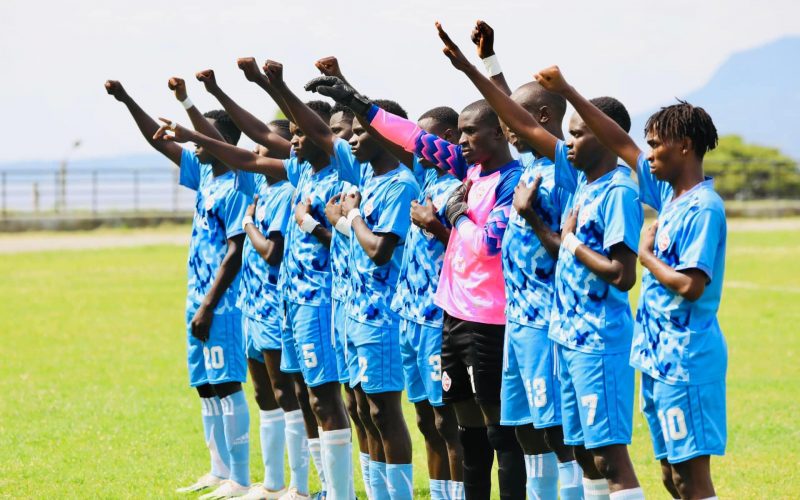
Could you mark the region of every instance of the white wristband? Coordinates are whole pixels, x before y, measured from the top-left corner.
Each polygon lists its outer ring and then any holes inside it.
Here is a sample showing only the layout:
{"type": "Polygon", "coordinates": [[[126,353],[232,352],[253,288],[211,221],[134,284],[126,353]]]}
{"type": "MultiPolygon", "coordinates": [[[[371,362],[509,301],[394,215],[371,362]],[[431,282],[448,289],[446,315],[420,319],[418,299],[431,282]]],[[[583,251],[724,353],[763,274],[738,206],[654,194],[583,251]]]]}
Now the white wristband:
{"type": "Polygon", "coordinates": [[[194,106],[194,105],[190,98],[187,96],[186,100],[180,101],[183,106],[185,110],[187,110],[194,106]]]}
{"type": "Polygon", "coordinates": [[[242,229],[246,231],[246,225],[251,224],[255,225],[253,217],[248,215],[249,216],[245,216],[242,220],[242,229]]]}
{"type": "Polygon", "coordinates": [[[339,232],[349,237],[351,234],[351,228],[346,217],[342,216],[338,220],[335,225],[335,229],[339,232]]]}
{"type": "Polygon", "coordinates": [[[487,74],[491,77],[495,76],[503,72],[496,54],[495,54],[486,58],[482,59],[482,61],[485,67],[487,74]]]}
{"type": "Polygon", "coordinates": [[[307,233],[311,233],[320,223],[309,214],[304,214],[302,222],[300,226],[301,231],[307,233]]]}
{"type": "Polygon", "coordinates": [[[577,248],[583,244],[576,236],[575,234],[570,232],[563,240],[562,244],[568,252],[574,256],[577,248]]]}
{"type": "Polygon", "coordinates": [[[353,208],[348,212],[347,217],[347,225],[352,228],[352,223],[355,218],[360,216],[360,210],[357,208],[353,208]]]}

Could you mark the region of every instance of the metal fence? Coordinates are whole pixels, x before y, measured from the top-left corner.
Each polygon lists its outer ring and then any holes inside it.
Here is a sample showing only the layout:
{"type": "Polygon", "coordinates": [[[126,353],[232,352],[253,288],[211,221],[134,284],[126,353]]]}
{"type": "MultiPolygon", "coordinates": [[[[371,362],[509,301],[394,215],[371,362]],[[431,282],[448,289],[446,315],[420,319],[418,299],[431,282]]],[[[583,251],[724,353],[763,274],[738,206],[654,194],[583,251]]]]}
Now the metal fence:
{"type": "Polygon", "coordinates": [[[192,212],[196,193],[179,185],[179,169],[143,167],[127,169],[72,169],[64,173],[57,170],[0,170],[0,213],[4,219],[38,214],[81,215],[94,215],[121,212],[143,213],[150,212],[169,213],[192,212]]]}

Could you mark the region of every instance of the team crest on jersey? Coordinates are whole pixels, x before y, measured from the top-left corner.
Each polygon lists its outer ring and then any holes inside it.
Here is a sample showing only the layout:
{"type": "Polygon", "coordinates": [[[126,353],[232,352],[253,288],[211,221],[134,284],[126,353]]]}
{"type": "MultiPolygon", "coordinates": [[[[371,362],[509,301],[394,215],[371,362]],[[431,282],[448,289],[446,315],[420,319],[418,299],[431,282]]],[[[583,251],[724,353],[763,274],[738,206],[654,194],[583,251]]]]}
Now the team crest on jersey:
{"type": "Polygon", "coordinates": [[[441,383],[442,381],[442,387],[445,392],[448,392],[451,386],[452,381],[446,371],[442,373],[441,383]]]}
{"type": "Polygon", "coordinates": [[[475,186],[471,189],[471,193],[474,193],[477,197],[479,199],[483,199],[487,192],[490,186],[486,183],[482,183],[481,185],[475,186]]]}
{"type": "Polygon", "coordinates": [[[583,226],[588,220],[591,214],[590,208],[586,207],[582,207],[578,215],[578,226],[583,226]]]}
{"type": "Polygon", "coordinates": [[[459,254],[455,254],[453,262],[453,270],[460,274],[464,272],[466,265],[464,258],[459,254]]]}
{"type": "Polygon", "coordinates": [[[369,216],[370,216],[374,209],[374,205],[373,200],[369,199],[367,202],[364,206],[363,210],[364,216],[368,217],[369,216]]]}
{"type": "Polygon", "coordinates": [[[444,193],[440,195],[433,199],[433,207],[435,211],[437,211],[442,207],[446,205],[447,201],[447,193],[444,193]]]}
{"type": "Polygon", "coordinates": [[[259,206],[256,211],[256,216],[257,220],[264,220],[266,215],[266,206],[264,205],[259,206]]]}
{"type": "Polygon", "coordinates": [[[213,207],[215,203],[215,199],[213,196],[209,195],[209,196],[205,197],[204,207],[206,211],[210,211],[213,207]]]}
{"type": "Polygon", "coordinates": [[[669,246],[671,242],[669,234],[667,230],[663,230],[658,238],[658,247],[661,252],[665,252],[669,246]]]}

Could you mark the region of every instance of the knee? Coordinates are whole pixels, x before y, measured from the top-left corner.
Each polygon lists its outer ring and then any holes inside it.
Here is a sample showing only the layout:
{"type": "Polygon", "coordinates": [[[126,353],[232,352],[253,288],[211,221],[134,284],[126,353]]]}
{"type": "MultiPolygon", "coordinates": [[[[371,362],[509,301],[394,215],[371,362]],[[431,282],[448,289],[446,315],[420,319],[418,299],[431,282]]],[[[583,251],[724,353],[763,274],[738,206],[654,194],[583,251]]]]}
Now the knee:
{"type": "Polygon", "coordinates": [[[662,483],[667,490],[671,493],[673,493],[675,489],[675,485],[673,481],[673,472],[672,467],[668,464],[661,463],[661,477],[662,483]]]}
{"type": "Polygon", "coordinates": [[[503,451],[510,450],[519,446],[514,427],[508,426],[504,426],[496,424],[487,426],[487,434],[488,440],[492,448],[497,451],[503,451]]]}
{"type": "Polygon", "coordinates": [[[296,395],[291,387],[285,383],[277,382],[273,384],[273,391],[275,399],[279,406],[283,408],[294,406],[296,399],[296,395]]]}
{"type": "Polygon", "coordinates": [[[438,433],[445,441],[449,445],[454,445],[459,443],[457,424],[454,419],[448,419],[438,414],[435,417],[435,428],[438,433]]]}
{"type": "Polygon", "coordinates": [[[378,402],[370,404],[370,408],[369,413],[373,423],[379,429],[386,429],[390,421],[389,413],[384,405],[378,402]]]}
{"type": "Polygon", "coordinates": [[[428,441],[437,440],[441,438],[440,437],[438,432],[434,421],[429,417],[418,413],[416,420],[417,427],[427,442],[428,441]]]}
{"type": "Polygon", "coordinates": [[[261,410],[271,410],[275,408],[271,407],[274,405],[273,401],[271,397],[272,395],[269,393],[270,389],[262,387],[254,386],[254,396],[257,404],[261,410]]]}
{"type": "Polygon", "coordinates": [[[354,397],[348,397],[345,403],[347,411],[351,418],[355,426],[361,426],[361,415],[360,415],[357,403],[354,397]]]}
{"type": "Polygon", "coordinates": [[[604,478],[609,479],[613,479],[617,477],[619,471],[617,466],[613,461],[608,459],[605,455],[595,455],[593,459],[595,468],[604,478]]]}
{"type": "Polygon", "coordinates": [[[670,480],[676,491],[677,491],[681,498],[691,498],[692,492],[690,487],[690,483],[676,468],[671,468],[670,480]]]}

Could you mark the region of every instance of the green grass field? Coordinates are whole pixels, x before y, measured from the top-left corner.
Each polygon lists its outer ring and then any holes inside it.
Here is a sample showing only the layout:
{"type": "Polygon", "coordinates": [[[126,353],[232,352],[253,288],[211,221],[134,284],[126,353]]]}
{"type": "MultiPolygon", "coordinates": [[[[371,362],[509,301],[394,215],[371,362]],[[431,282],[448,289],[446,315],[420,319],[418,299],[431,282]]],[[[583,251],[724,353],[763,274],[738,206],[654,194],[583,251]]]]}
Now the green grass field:
{"type": "MultiPolygon", "coordinates": [[[[2,337],[0,375],[0,497],[171,497],[176,486],[186,484],[207,470],[208,458],[203,442],[198,397],[187,385],[183,315],[186,248],[174,246],[71,252],[58,251],[4,255],[0,259],[0,330],[2,337]]],[[[728,455],[712,461],[718,495],[727,498],[793,498],[800,483],[800,337],[797,326],[800,322],[800,234],[796,231],[734,232],[729,235],[726,285],[720,318],[729,345],[728,406],[728,455]]],[[[637,411],[632,450],[635,467],[647,496],[665,499],[645,422],[637,411]]],[[[424,449],[419,433],[413,428],[415,483],[421,497],[427,489],[424,449]]],[[[251,473],[255,481],[262,477],[255,404],[251,397],[251,473]]],[[[408,406],[408,422],[413,426],[413,409],[408,406]]],[[[357,472],[357,489],[363,489],[357,472]]]]}

